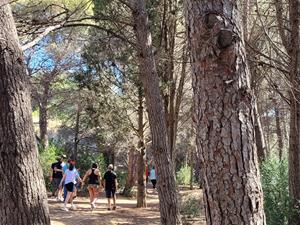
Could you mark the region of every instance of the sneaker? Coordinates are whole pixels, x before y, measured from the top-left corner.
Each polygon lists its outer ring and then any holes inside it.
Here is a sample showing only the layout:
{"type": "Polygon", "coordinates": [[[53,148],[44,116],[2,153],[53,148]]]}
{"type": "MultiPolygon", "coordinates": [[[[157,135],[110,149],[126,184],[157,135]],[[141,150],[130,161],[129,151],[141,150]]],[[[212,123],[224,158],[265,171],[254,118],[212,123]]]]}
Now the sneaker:
{"type": "Polygon", "coordinates": [[[111,209],[116,210],[116,206],[112,206],[114,207],[111,209]]]}
{"type": "Polygon", "coordinates": [[[96,207],[95,203],[92,203],[92,204],[93,209],[97,208],[96,207]]]}
{"type": "Polygon", "coordinates": [[[108,208],[106,209],[110,211],[111,209],[112,208],[108,208]]]}
{"type": "Polygon", "coordinates": [[[62,210],[68,212],[70,210],[66,207],[63,207],[62,210]]]}
{"type": "Polygon", "coordinates": [[[71,204],[71,209],[74,210],[78,209],[77,208],[74,204],[72,206],[71,204]]]}

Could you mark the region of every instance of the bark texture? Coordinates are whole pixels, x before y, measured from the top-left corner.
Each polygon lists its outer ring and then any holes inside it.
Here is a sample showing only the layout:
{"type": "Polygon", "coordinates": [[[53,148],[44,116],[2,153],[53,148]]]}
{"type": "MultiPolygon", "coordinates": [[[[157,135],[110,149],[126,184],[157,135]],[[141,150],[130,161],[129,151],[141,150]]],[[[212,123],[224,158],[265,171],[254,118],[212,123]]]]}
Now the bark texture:
{"type": "Polygon", "coordinates": [[[138,130],[139,140],[138,147],[139,151],[138,164],[138,181],[137,202],[137,207],[141,208],[142,207],[147,207],[146,200],[146,177],[145,173],[146,167],[146,151],[144,141],[144,119],[143,115],[144,111],[143,102],[143,90],[141,86],[140,85],[138,92],[139,96],[138,119],[138,130]]]}
{"type": "MultiPolygon", "coordinates": [[[[290,44],[291,48],[289,52],[291,57],[290,76],[291,82],[293,86],[290,95],[290,105],[291,109],[290,118],[290,127],[289,150],[289,191],[291,196],[295,201],[295,207],[298,208],[300,207],[300,137],[300,93],[299,89],[300,81],[300,0],[290,0],[290,10],[289,14],[291,34],[290,37],[290,44]]],[[[300,213],[294,215],[294,216],[290,222],[290,224],[300,225],[300,213]]]]}
{"type": "Polygon", "coordinates": [[[254,99],[250,87],[250,76],[246,61],[244,42],[235,1],[223,0],[214,1],[210,0],[199,1],[186,0],[186,15],[188,26],[188,38],[190,42],[191,55],[193,74],[193,83],[195,96],[197,141],[197,148],[201,163],[201,175],[204,191],[204,199],[207,225],[266,225],[263,208],[263,195],[261,187],[254,131],[254,99]]]}
{"type": "Polygon", "coordinates": [[[132,13],[134,25],[134,30],[137,41],[138,54],[140,77],[145,93],[146,103],[148,112],[152,141],[152,145],[156,167],[158,171],[158,183],[157,187],[160,203],[161,223],[164,225],[171,225],[182,224],[178,204],[175,181],[175,174],[173,168],[173,164],[170,155],[170,147],[168,141],[168,135],[163,100],[160,92],[158,75],[152,49],[152,40],[149,25],[148,17],[144,0],[132,0],[132,13]]]}
{"type": "Polygon", "coordinates": [[[123,192],[123,193],[125,196],[129,196],[131,195],[131,191],[137,180],[135,174],[136,174],[138,170],[135,168],[137,167],[136,165],[138,161],[138,153],[135,147],[133,146],[131,146],[129,150],[128,159],[128,172],[125,185],[123,192]]]}
{"type": "Polygon", "coordinates": [[[38,162],[38,154],[35,142],[31,112],[30,94],[28,89],[29,83],[26,74],[26,69],[23,62],[22,53],[19,44],[16,30],[9,4],[0,7],[0,90],[0,175],[0,224],[7,225],[14,225],[18,224],[27,225],[50,225],[45,186],[41,168],[38,162]]]}

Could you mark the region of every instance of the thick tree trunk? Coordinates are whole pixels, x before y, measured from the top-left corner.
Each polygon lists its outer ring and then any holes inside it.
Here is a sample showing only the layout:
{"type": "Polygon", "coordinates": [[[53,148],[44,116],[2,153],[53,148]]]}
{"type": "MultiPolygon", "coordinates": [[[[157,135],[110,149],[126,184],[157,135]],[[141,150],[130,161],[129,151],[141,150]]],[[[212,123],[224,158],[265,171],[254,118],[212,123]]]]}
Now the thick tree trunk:
{"type": "MultiPolygon", "coordinates": [[[[299,93],[296,100],[294,92],[291,96],[291,107],[290,122],[289,155],[289,191],[290,195],[295,201],[295,207],[299,208],[300,192],[300,154],[299,156],[300,148],[300,138],[299,140],[300,132],[299,133],[300,125],[300,102],[299,104],[300,97],[299,93]]],[[[289,223],[289,224],[294,225],[300,225],[300,215],[295,214],[289,223]]]]}
{"type": "Polygon", "coordinates": [[[128,165],[127,176],[125,185],[123,193],[125,196],[129,196],[131,192],[133,185],[134,187],[135,181],[133,171],[134,171],[133,166],[135,156],[135,152],[136,150],[134,146],[132,146],[131,148],[130,146],[128,157],[128,165]]]}
{"type": "Polygon", "coordinates": [[[138,92],[139,96],[138,119],[138,128],[139,140],[138,147],[139,151],[138,166],[138,182],[137,203],[137,207],[141,208],[142,207],[147,207],[146,200],[146,177],[145,173],[146,165],[146,155],[144,141],[144,122],[143,115],[144,111],[143,102],[143,90],[140,86],[138,92]]]}
{"type": "MultiPolygon", "coordinates": [[[[291,48],[290,53],[291,59],[290,74],[291,84],[293,84],[292,90],[290,92],[290,105],[291,109],[290,118],[289,158],[289,190],[290,196],[294,199],[295,207],[299,209],[300,205],[300,102],[300,93],[299,89],[300,83],[300,0],[290,0],[290,12],[289,14],[291,34],[290,43],[291,48]]],[[[300,225],[300,213],[294,215],[289,224],[300,225]]]]}
{"type": "Polygon", "coordinates": [[[140,79],[144,87],[150,127],[152,139],[152,146],[154,153],[154,158],[157,170],[158,170],[158,183],[157,187],[160,203],[161,223],[164,225],[171,225],[182,224],[181,221],[176,191],[174,167],[170,155],[170,147],[168,141],[168,134],[162,97],[160,93],[158,76],[152,49],[152,40],[149,25],[148,17],[144,0],[133,0],[132,9],[132,13],[134,24],[134,31],[137,39],[140,79]]]}
{"type": "Polygon", "coordinates": [[[210,0],[199,1],[191,0],[186,0],[186,4],[188,28],[188,36],[190,43],[194,83],[197,130],[197,145],[201,163],[201,177],[203,181],[207,225],[266,225],[263,207],[263,195],[261,187],[254,132],[253,112],[254,102],[250,87],[249,72],[246,61],[244,45],[240,23],[236,6],[236,2],[227,0],[214,1],[210,0]]]}
{"type": "Polygon", "coordinates": [[[50,225],[45,186],[41,168],[38,159],[38,154],[35,141],[31,112],[30,94],[28,89],[29,83],[26,75],[26,71],[21,50],[19,44],[16,30],[11,11],[10,6],[8,4],[0,6],[0,93],[0,178],[0,224],[7,225],[14,225],[18,224],[27,225],[50,225]]]}

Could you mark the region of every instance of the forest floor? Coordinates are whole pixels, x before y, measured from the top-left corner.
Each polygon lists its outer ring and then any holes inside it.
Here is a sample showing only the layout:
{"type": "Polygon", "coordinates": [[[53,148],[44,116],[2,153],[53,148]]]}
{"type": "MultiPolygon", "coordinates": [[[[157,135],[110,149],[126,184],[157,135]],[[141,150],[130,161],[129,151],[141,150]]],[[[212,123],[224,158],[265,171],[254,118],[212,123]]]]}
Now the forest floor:
{"type": "MultiPolygon", "coordinates": [[[[49,198],[49,204],[51,221],[51,225],[140,225],[160,225],[159,202],[157,193],[150,189],[147,189],[147,208],[141,209],[136,208],[136,198],[128,198],[121,196],[117,196],[117,209],[112,211],[107,211],[107,201],[104,197],[103,192],[97,202],[97,208],[92,211],[91,210],[88,197],[79,197],[73,200],[78,209],[67,212],[62,211],[63,203],[56,202],[54,198],[49,198]]],[[[185,224],[194,225],[204,225],[203,218],[203,213],[202,208],[201,217],[190,219],[186,219],[185,224]]],[[[181,190],[180,193],[183,198],[192,195],[200,196],[201,190],[197,189],[192,191],[188,190],[181,190]]]]}

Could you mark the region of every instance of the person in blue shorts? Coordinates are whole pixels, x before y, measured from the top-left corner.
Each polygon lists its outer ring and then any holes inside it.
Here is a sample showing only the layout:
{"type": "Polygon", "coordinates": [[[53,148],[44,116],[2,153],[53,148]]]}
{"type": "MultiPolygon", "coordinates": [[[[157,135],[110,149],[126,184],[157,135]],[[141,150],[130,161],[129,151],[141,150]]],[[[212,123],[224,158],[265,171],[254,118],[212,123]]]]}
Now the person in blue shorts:
{"type": "Polygon", "coordinates": [[[113,170],[113,166],[111,163],[108,167],[108,169],[105,173],[103,178],[104,182],[103,183],[107,199],[108,199],[108,210],[111,210],[111,199],[113,199],[113,205],[112,209],[115,210],[116,208],[116,196],[117,180],[117,176],[115,172],[113,170]]]}

